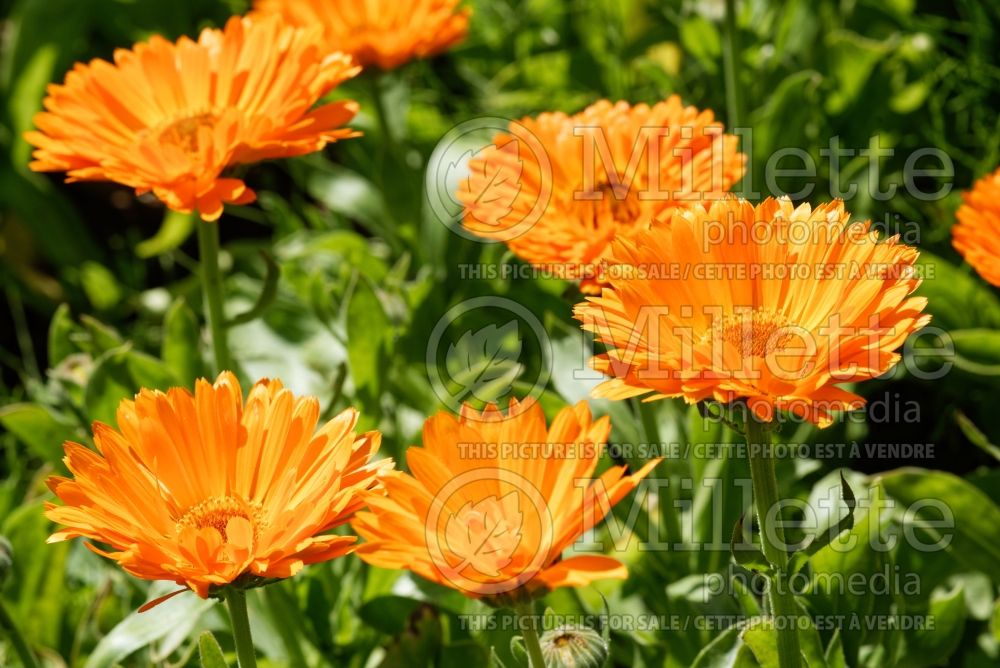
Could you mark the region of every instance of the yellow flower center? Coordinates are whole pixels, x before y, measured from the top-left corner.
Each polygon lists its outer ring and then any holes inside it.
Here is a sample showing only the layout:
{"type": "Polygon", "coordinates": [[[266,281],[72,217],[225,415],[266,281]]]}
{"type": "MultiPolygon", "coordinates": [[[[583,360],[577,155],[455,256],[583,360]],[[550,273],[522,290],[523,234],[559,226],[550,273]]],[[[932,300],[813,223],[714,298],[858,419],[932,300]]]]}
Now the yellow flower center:
{"type": "Polygon", "coordinates": [[[784,315],[770,309],[755,309],[742,311],[725,316],[721,321],[717,319],[712,329],[705,336],[715,340],[723,340],[735,347],[743,358],[754,357],[765,357],[789,344],[797,336],[792,330],[793,325],[784,315]]]}
{"type": "Polygon", "coordinates": [[[189,508],[177,521],[177,531],[188,527],[198,529],[210,527],[216,530],[225,541],[229,539],[226,532],[229,521],[237,516],[248,520],[253,528],[255,541],[267,524],[261,504],[257,502],[248,502],[233,496],[216,496],[205,500],[189,508]]]}
{"type": "Polygon", "coordinates": [[[199,137],[201,128],[212,129],[217,121],[217,116],[209,111],[176,120],[167,125],[156,135],[159,142],[176,146],[186,153],[191,154],[197,154],[200,148],[199,137]]]}

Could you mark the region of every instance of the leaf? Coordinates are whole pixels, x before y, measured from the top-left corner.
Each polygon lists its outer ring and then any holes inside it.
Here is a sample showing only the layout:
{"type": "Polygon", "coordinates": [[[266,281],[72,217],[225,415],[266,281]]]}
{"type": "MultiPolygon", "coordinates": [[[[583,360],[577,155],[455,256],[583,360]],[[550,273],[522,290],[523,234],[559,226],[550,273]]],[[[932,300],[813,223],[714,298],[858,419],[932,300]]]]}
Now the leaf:
{"type": "Polygon", "coordinates": [[[932,593],[927,617],[934,620],[933,628],[917,628],[905,633],[906,650],[899,664],[912,668],[927,668],[934,666],[945,665],[961,643],[967,615],[963,587],[959,585],[949,590],[937,589],[932,593]]]}
{"type": "Polygon", "coordinates": [[[722,45],[718,30],[714,24],[702,16],[694,15],[680,24],[680,40],[686,51],[695,56],[710,73],[716,72],[718,68],[718,61],[722,52],[722,45]]]}
{"type": "Polygon", "coordinates": [[[403,596],[392,595],[379,596],[365,602],[358,610],[358,615],[366,624],[379,631],[388,635],[398,635],[405,630],[407,622],[412,613],[423,603],[419,600],[403,596]]]}
{"type": "Polygon", "coordinates": [[[836,628],[827,647],[824,655],[828,668],[847,668],[840,628],[836,628]]]}
{"type": "Polygon", "coordinates": [[[519,327],[517,319],[500,326],[490,324],[477,331],[468,330],[462,334],[457,343],[449,345],[446,355],[445,365],[449,378],[465,390],[457,393],[460,401],[472,396],[481,401],[490,401],[509,393],[512,385],[522,368],[517,362],[521,352],[523,343],[519,335],[519,327]],[[513,336],[515,343],[509,350],[504,344],[513,336]]]}
{"type": "Polygon", "coordinates": [[[167,209],[165,213],[160,227],[154,236],[137,244],[135,250],[137,256],[141,258],[150,258],[162,255],[181,246],[190,236],[195,229],[195,225],[200,222],[195,214],[178,212],[167,209]]]}
{"type": "Polygon", "coordinates": [[[164,363],[170,368],[178,383],[191,388],[196,379],[204,375],[205,369],[201,355],[201,331],[197,316],[183,298],[178,298],[168,309],[164,317],[161,355],[164,363]]]}
{"type": "MultiPolygon", "coordinates": [[[[202,617],[214,605],[214,601],[201,599],[191,593],[175,597],[145,612],[134,612],[129,615],[103,637],[85,663],[83,668],[109,668],[141,648],[154,644],[168,636],[184,638],[194,630],[202,617]]],[[[153,598],[177,586],[172,583],[156,583],[149,593],[153,598]]]]}
{"type": "Polygon", "coordinates": [[[696,656],[690,668],[756,668],[758,664],[752,652],[742,639],[739,627],[731,626],[711,640],[696,656]]]}
{"type": "Polygon", "coordinates": [[[277,296],[278,284],[280,277],[280,268],[269,253],[261,250],[260,254],[266,265],[266,275],[257,300],[251,308],[235,316],[226,325],[230,327],[247,323],[263,316],[277,296]]]}
{"type": "Polygon", "coordinates": [[[521,528],[525,518],[519,507],[520,496],[516,489],[499,498],[495,495],[483,499],[475,503],[467,502],[457,511],[448,517],[445,530],[446,545],[450,552],[461,560],[459,564],[453,571],[460,574],[467,566],[485,576],[494,577],[500,575],[502,569],[509,565],[521,540],[521,528]]]}
{"type": "Polygon", "coordinates": [[[122,289],[114,275],[108,268],[97,262],[89,261],[82,264],[80,268],[80,279],[82,287],[90,303],[98,310],[107,310],[117,305],[122,300],[122,289]]]}
{"type": "Polygon", "coordinates": [[[963,434],[973,443],[989,454],[996,460],[1000,461],[1000,448],[991,442],[987,436],[961,411],[955,411],[955,420],[963,434]]]}
{"type": "Polygon", "coordinates": [[[777,634],[770,620],[758,619],[751,620],[749,627],[742,631],[741,636],[742,640],[749,647],[761,668],[780,668],[777,646],[777,634]]]}
{"type": "Polygon", "coordinates": [[[810,556],[835,539],[842,533],[854,528],[854,513],[856,505],[856,497],[844,477],[843,472],[840,472],[841,492],[844,503],[847,507],[847,514],[842,517],[832,526],[814,536],[802,550],[794,554],[789,564],[789,573],[796,573],[806,562],[810,556]]]}
{"type": "Polygon", "coordinates": [[[57,307],[50,324],[48,338],[48,352],[49,366],[53,367],[70,355],[79,351],[79,347],[72,341],[72,335],[80,330],[72,318],[70,307],[67,303],[62,303],[57,307]]]}
{"type": "Polygon", "coordinates": [[[37,404],[25,403],[18,403],[0,407],[0,424],[27,446],[34,455],[50,463],[59,462],[63,453],[62,443],[78,438],[74,425],[62,421],[48,408],[37,404]]]}
{"type": "MultiPolygon", "coordinates": [[[[846,580],[864,578],[866,582],[885,567],[887,556],[873,543],[882,535],[889,519],[880,486],[873,486],[868,489],[867,512],[856,519],[854,527],[815,552],[809,559],[811,578],[807,595],[810,607],[819,617],[856,615],[860,618],[873,614],[879,601],[870,588],[861,596],[852,595],[837,584],[846,580]]],[[[863,628],[846,628],[842,637],[848,665],[855,665],[860,645],[869,640],[869,631],[863,628]]]]}
{"type": "Polygon", "coordinates": [[[938,539],[950,540],[944,549],[957,561],[967,567],[988,574],[995,583],[1000,583],[1000,570],[996,569],[1000,561],[1000,508],[987,496],[973,485],[950,473],[912,468],[905,468],[882,475],[880,483],[887,493],[898,501],[907,512],[905,518],[925,536],[921,541],[937,545],[938,539]],[[923,519],[928,513],[934,521],[944,521],[948,526],[934,528],[923,519]],[[943,517],[941,509],[945,509],[951,518],[943,517]],[[947,528],[947,535],[941,533],[938,528],[947,528]],[[929,513],[922,509],[930,507],[929,513]]]}
{"type": "Polygon", "coordinates": [[[927,311],[934,314],[933,325],[948,330],[968,328],[1000,328],[1000,300],[990,286],[970,273],[921,248],[916,267],[925,278],[915,293],[928,299],[927,311]]]}
{"type": "Polygon", "coordinates": [[[145,354],[137,352],[125,346],[107,353],[98,360],[85,388],[84,401],[88,417],[92,420],[97,420],[110,424],[114,424],[117,409],[121,399],[130,398],[142,388],[166,390],[176,383],[174,375],[160,360],[145,354]]]}
{"type": "Polygon", "coordinates": [[[213,634],[209,631],[205,631],[200,636],[198,641],[199,655],[201,664],[201,668],[228,668],[224,655],[220,646],[213,634]]]}
{"type": "Polygon", "coordinates": [[[730,550],[737,563],[751,570],[764,573],[769,572],[771,567],[761,550],[752,543],[752,539],[748,544],[744,542],[746,538],[744,528],[745,513],[742,513],[734,526],[730,544],[730,550]]]}
{"type": "Polygon", "coordinates": [[[387,363],[384,341],[386,336],[391,330],[391,324],[379,298],[366,278],[358,277],[347,308],[347,339],[349,371],[355,387],[355,392],[361,405],[362,414],[374,426],[381,412],[379,401],[381,396],[383,373],[387,363]]]}

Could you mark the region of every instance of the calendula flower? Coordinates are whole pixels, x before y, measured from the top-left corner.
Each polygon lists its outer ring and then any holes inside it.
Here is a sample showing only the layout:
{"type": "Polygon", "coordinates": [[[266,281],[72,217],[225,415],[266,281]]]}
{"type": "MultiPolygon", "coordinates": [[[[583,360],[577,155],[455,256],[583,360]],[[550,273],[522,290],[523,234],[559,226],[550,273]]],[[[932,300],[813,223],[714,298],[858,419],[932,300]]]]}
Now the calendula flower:
{"type": "Polygon", "coordinates": [[[607,417],[594,421],[585,402],[561,410],[549,429],[538,403],[512,400],[506,416],[491,404],[481,414],[466,405],[458,418],[442,412],[425,421],[422,447],[412,447],[406,452],[411,474],[396,472],[385,477],[386,496],[368,498],[368,510],[358,513],[352,525],[365,540],[356,553],[368,563],[387,568],[406,569],[475,598],[488,597],[506,600],[523,600],[561,586],[582,586],[600,578],[626,578],[626,568],[614,558],[600,555],[561,556],[566,549],[592,527],[652,469],[655,461],[630,476],[617,465],[591,481],[610,429],[607,417]]]}
{"type": "Polygon", "coordinates": [[[64,505],[47,504],[46,517],[66,527],[50,536],[49,543],[84,536],[90,549],[119,563],[128,572],[142,579],[174,581],[205,597],[215,589],[235,582],[240,587],[296,574],[303,566],[339,557],[352,550],[357,537],[325,532],[346,522],[362,505],[362,491],[376,489],[380,475],[392,465],[390,460],[373,461],[381,439],[377,431],[356,435],[357,411],[348,409],[317,429],[320,408],[315,397],[297,398],[278,381],[265,379],[255,384],[244,403],[240,386],[233,373],[223,372],[214,383],[200,379],[193,393],[177,387],[166,392],[143,390],[132,400],[122,400],[117,413],[118,430],[97,421],[93,427],[97,452],[76,443],[65,444],[65,462],[74,478],[52,476],[47,483],[64,505]]]}
{"type": "Polygon", "coordinates": [[[771,421],[775,410],[786,410],[824,427],[832,422],[831,412],[861,407],[863,399],[837,384],[869,379],[890,370],[901,358],[895,351],[909,334],[927,324],[926,299],[909,296],[920,283],[913,266],[918,252],[892,238],[881,241],[867,222],[852,224],[841,200],[815,207],[794,206],[786,199],[768,199],[756,207],[743,200],[729,199],[675,213],[671,221],[614,243],[609,288],[575,307],[575,317],[609,349],[592,360],[593,367],[613,378],[595,388],[594,395],[618,399],[646,395],[648,400],[682,396],[689,404],[708,399],[728,403],[743,398],[759,419],[771,421]]]}
{"type": "Polygon", "coordinates": [[[346,55],[322,50],[317,42],[318,31],[298,31],[275,20],[252,21],[232,17],[223,30],[205,29],[196,42],[183,37],[174,44],[160,37],[114,52],[114,64],[100,59],[74,66],[62,85],[50,85],[44,111],[35,116],[36,131],[26,133],[26,139],[36,147],[32,170],[66,172],[68,181],[109,180],[134,188],[138,194],[151,192],[172,209],[183,212],[198,210],[204,220],[219,219],[225,203],[246,204],[256,197],[242,179],[225,173],[237,165],[316,152],[329,143],[358,134],[344,126],[358,111],[354,101],[338,101],[315,107],[318,100],[361,70],[346,55]]]}
{"type": "Polygon", "coordinates": [[[965,259],[987,282],[1000,287],[1000,167],[991,174],[985,176],[977,181],[971,191],[963,193],[964,204],[957,211],[958,224],[952,228],[954,246],[965,259]]]}
{"type": "Polygon", "coordinates": [[[362,2],[355,0],[257,0],[254,4],[255,13],[261,15],[278,15],[289,25],[308,27],[321,26],[326,50],[348,52],[364,67],[376,66],[384,70],[394,69],[413,59],[424,58],[443,52],[465,38],[468,28],[470,10],[459,8],[460,0],[366,0],[362,2]]]}
{"type": "Polygon", "coordinates": [[[574,115],[547,113],[510,124],[509,133],[502,133],[469,163],[470,177],[461,184],[457,197],[464,207],[464,228],[480,236],[504,242],[522,259],[566,278],[580,280],[583,292],[597,293],[603,281],[603,265],[613,239],[647,228],[656,217],[668,216],[668,211],[721,197],[744,173],[745,156],[737,151],[738,137],[726,134],[711,111],[683,105],[677,95],[652,106],[602,100],[574,115]]]}

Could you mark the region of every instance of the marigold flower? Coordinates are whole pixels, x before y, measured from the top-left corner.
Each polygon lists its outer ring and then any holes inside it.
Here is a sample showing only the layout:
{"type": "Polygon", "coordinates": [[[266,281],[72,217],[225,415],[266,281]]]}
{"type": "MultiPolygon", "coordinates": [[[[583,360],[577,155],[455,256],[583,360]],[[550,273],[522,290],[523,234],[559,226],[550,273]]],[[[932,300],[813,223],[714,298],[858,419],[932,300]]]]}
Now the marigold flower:
{"type": "Polygon", "coordinates": [[[35,116],[36,131],[26,133],[26,139],[37,148],[30,167],[37,171],[66,171],[68,181],[109,180],[135,188],[137,195],[151,192],[173,210],[188,212],[197,209],[206,221],[220,218],[225,203],[246,204],[256,197],[241,178],[222,176],[226,169],[242,164],[312,153],[337,140],[358,135],[344,125],[357,113],[357,103],[343,100],[313,108],[319,99],[361,70],[343,53],[328,55],[318,45],[316,31],[298,31],[275,20],[255,21],[233,17],[222,30],[205,29],[196,42],[184,36],[174,44],[158,36],[129,50],[116,50],[113,64],[97,58],[88,64],[78,63],[61,85],[50,85],[44,111],[35,116]]]}
{"type": "Polygon", "coordinates": [[[413,59],[429,57],[445,51],[465,38],[468,28],[470,9],[459,9],[460,0],[366,0],[362,3],[355,0],[255,0],[254,9],[256,14],[280,16],[289,25],[306,27],[317,26],[322,27],[324,44],[328,50],[348,52],[364,67],[376,66],[384,70],[394,69],[413,59]]]}
{"type": "Polygon", "coordinates": [[[711,111],[683,105],[678,95],[652,106],[602,100],[574,115],[545,113],[510,124],[509,132],[500,134],[469,163],[470,177],[460,185],[457,198],[465,208],[463,224],[467,230],[486,238],[505,242],[521,259],[569,279],[580,280],[583,292],[596,293],[604,281],[601,274],[612,239],[647,228],[655,217],[666,216],[671,209],[721,197],[744,173],[745,156],[737,151],[738,137],[726,134],[711,111]]]}
{"type": "Polygon", "coordinates": [[[47,504],[46,517],[66,527],[50,536],[49,543],[81,537],[110,546],[109,550],[87,543],[88,548],[119,563],[128,572],[142,579],[175,581],[205,598],[213,589],[233,583],[244,586],[268,579],[291,577],[307,564],[329,560],[352,551],[357,537],[322,533],[345,522],[363,505],[362,491],[377,489],[379,477],[392,465],[391,460],[372,461],[381,441],[378,432],[355,435],[358,412],[349,408],[318,429],[319,405],[314,397],[297,398],[276,379],[256,382],[244,403],[240,386],[233,373],[223,372],[216,381],[198,380],[194,394],[177,387],[166,392],[143,390],[132,400],[122,400],[117,413],[118,431],[102,422],[94,423],[94,438],[98,452],[69,441],[65,446],[65,463],[75,478],[50,477],[47,484],[65,505],[47,504]]]}
{"type": "Polygon", "coordinates": [[[575,307],[575,317],[609,349],[592,360],[592,367],[612,377],[594,389],[595,396],[621,399],[648,394],[647,400],[682,396],[689,404],[708,399],[728,403],[743,398],[758,418],[772,421],[774,410],[786,410],[824,427],[832,423],[831,412],[862,407],[864,399],[836,385],[873,378],[892,368],[901,358],[895,351],[908,335],[928,323],[925,298],[909,297],[920,283],[913,266],[919,253],[894,237],[880,241],[868,222],[852,224],[841,200],[813,207],[770,198],[756,207],[743,200],[731,199],[674,213],[671,222],[614,242],[609,288],[575,307]]]}
{"type": "Polygon", "coordinates": [[[580,485],[593,476],[610,429],[609,418],[593,419],[585,402],[561,410],[549,429],[538,403],[511,401],[507,416],[491,404],[480,414],[466,404],[457,418],[443,411],[425,421],[422,447],[410,447],[406,456],[413,475],[395,471],[384,479],[387,496],[368,498],[368,510],[358,513],[351,525],[365,541],[356,552],[364,561],[380,567],[406,569],[475,598],[492,597],[496,600],[521,600],[561,586],[582,586],[600,578],[626,578],[626,568],[612,557],[593,555],[560,558],[567,547],[592,527],[648,474],[657,461],[628,476],[623,466],[612,467],[588,485],[580,485]]]}
{"type": "Polygon", "coordinates": [[[963,193],[964,202],[956,213],[959,223],[952,228],[953,245],[965,259],[985,280],[994,285],[1000,287],[1000,167],[991,174],[985,176],[977,181],[971,191],[963,193]]]}

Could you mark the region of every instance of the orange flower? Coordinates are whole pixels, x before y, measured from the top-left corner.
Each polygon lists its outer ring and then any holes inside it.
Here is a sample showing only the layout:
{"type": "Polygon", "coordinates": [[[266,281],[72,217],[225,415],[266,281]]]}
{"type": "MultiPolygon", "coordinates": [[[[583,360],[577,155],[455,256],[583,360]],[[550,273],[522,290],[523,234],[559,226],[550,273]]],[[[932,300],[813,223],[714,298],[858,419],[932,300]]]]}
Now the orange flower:
{"type": "Polygon", "coordinates": [[[595,388],[594,395],[619,399],[653,393],[646,400],[680,396],[690,403],[711,399],[726,403],[743,398],[759,419],[772,420],[775,409],[786,410],[824,427],[832,423],[831,412],[863,406],[862,398],[835,385],[877,377],[894,366],[901,357],[894,352],[910,333],[925,325],[931,316],[921,314],[927,300],[910,296],[920,282],[912,268],[918,252],[892,238],[880,242],[868,223],[851,224],[841,201],[812,207],[805,203],[796,208],[785,198],[769,199],[755,207],[743,200],[729,199],[675,213],[671,222],[614,243],[610,287],[575,308],[575,316],[610,349],[592,360],[592,367],[614,377],[595,388]]]}
{"type": "Polygon", "coordinates": [[[287,24],[302,27],[321,26],[327,50],[348,52],[364,67],[373,65],[385,70],[394,69],[414,58],[425,58],[442,52],[464,39],[468,29],[470,10],[458,8],[459,0],[364,0],[255,0],[255,14],[280,15],[287,24]]]}
{"type": "Polygon", "coordinates": [[[546,113],[514,123],[469,163],[470,177],[461,185],[456,197],[465,206],[464,228],[485,238],[503,241],[522,259],[568,279],[581,280],[582,291],[595,294],[603,283],[602,266],[613,238],[647,228],[655,217],[667,215],[670,210],[721,197],[744,173],[745,156],[737,151],[738,137],[726,134],[711,112],[683,106],[679,97],[674,96],[653,106],[599,101],[578,114],[546,113]]]}
{"type": "Polygon", "coordinates": [[[585,403],[563,409],[548,428],[539,404],[512,400],[506,417],[492,404],[480,414],[466,405],[458,418],[442,412],[425,421],[422,448],[412,447],[406,453],[412,475],[396,472],[385,477],[386,496],[368,498],[368,511],[358,513],[351,526],[366,540],[356,552],[366,562],[386,568],[404,568],[473,597],[501,597],[519,599],[564,586],[582,586],[599,578],[626,578],[626,567],[608,556],[591,555],[560,558],[564,550],[593,526],[653,468],[655,460],[634,475],[625,475],[624,467],[612,467],[588,485],[596,468],[611,426],[607,417],[594,421],[585,403]]]}
{"type": "Polygon", "coordinates": [[[978,180],[971,191],[963,193],[964,204],[957,211],[958,224],[952,228],[953,245],[965,259],[986,281],[1000,288],[1000,167],[996,171],[978,180]]]}
{"type": "Polygon", "coordinates": [[[197,209],[206,221],[220,218],[224,203],[246,204],[256,197],[240,178],[222,176],[225,170],[236,165],[315,152],[332,141],[358,135],[343,125],[355,115],[358,106],[352,101],[340,101],[313,108],[317,101],[342,82],[360,71],[345,54],[326,55],[317,44],[315,31],[297,31],[276,21],[253,22],[235,17],[222,30],[204,29],[197,42],[184,38],[173,44],[159,37],[114,54],[114,64],[99,59],[75,66],[62,85],[50,85],[44,111],[35,116],[38,131],[26,133],[26,139],[37,148],[31,168],[37,171],[66,171],[69,181],[110,180],[135,188],[138,195],[151,191],[171,209],[187,212],[197,209]]]}
{"type": "Polygon", "coordinates": [[[377,431],[356,436],[357,411],[347,410],[316,430],[320,407],[314,397],[297,398],[278,381],[263,380],[254,385],[244,405],[239,383],[231,372],[223,372],[214,383],[199,380],[194,395],[181,387],[164,392],[146,390],[120,404],[117,416],[119,431],[97,421],[93,427],[98,453],[76,443],[65,444],[65,462],[75,479],[53,476],[47,484],[65,505],[47,504],[46,517],[67,527],[51,536],[49,543],[81,536],[110,546],[109,551],[87,543],[94,552],[115,560],[128,572],[143,579],[176,581],[205,598],[215,586],[254,584],[262,579],[291,577],[305,565],[332,559],[351,551],[357,537],[321,533],[342,524],[363,505],[361,491],[375,489],[381,474],[391,466],[391,460],[371,461],[381,441],[377,431]]]}

